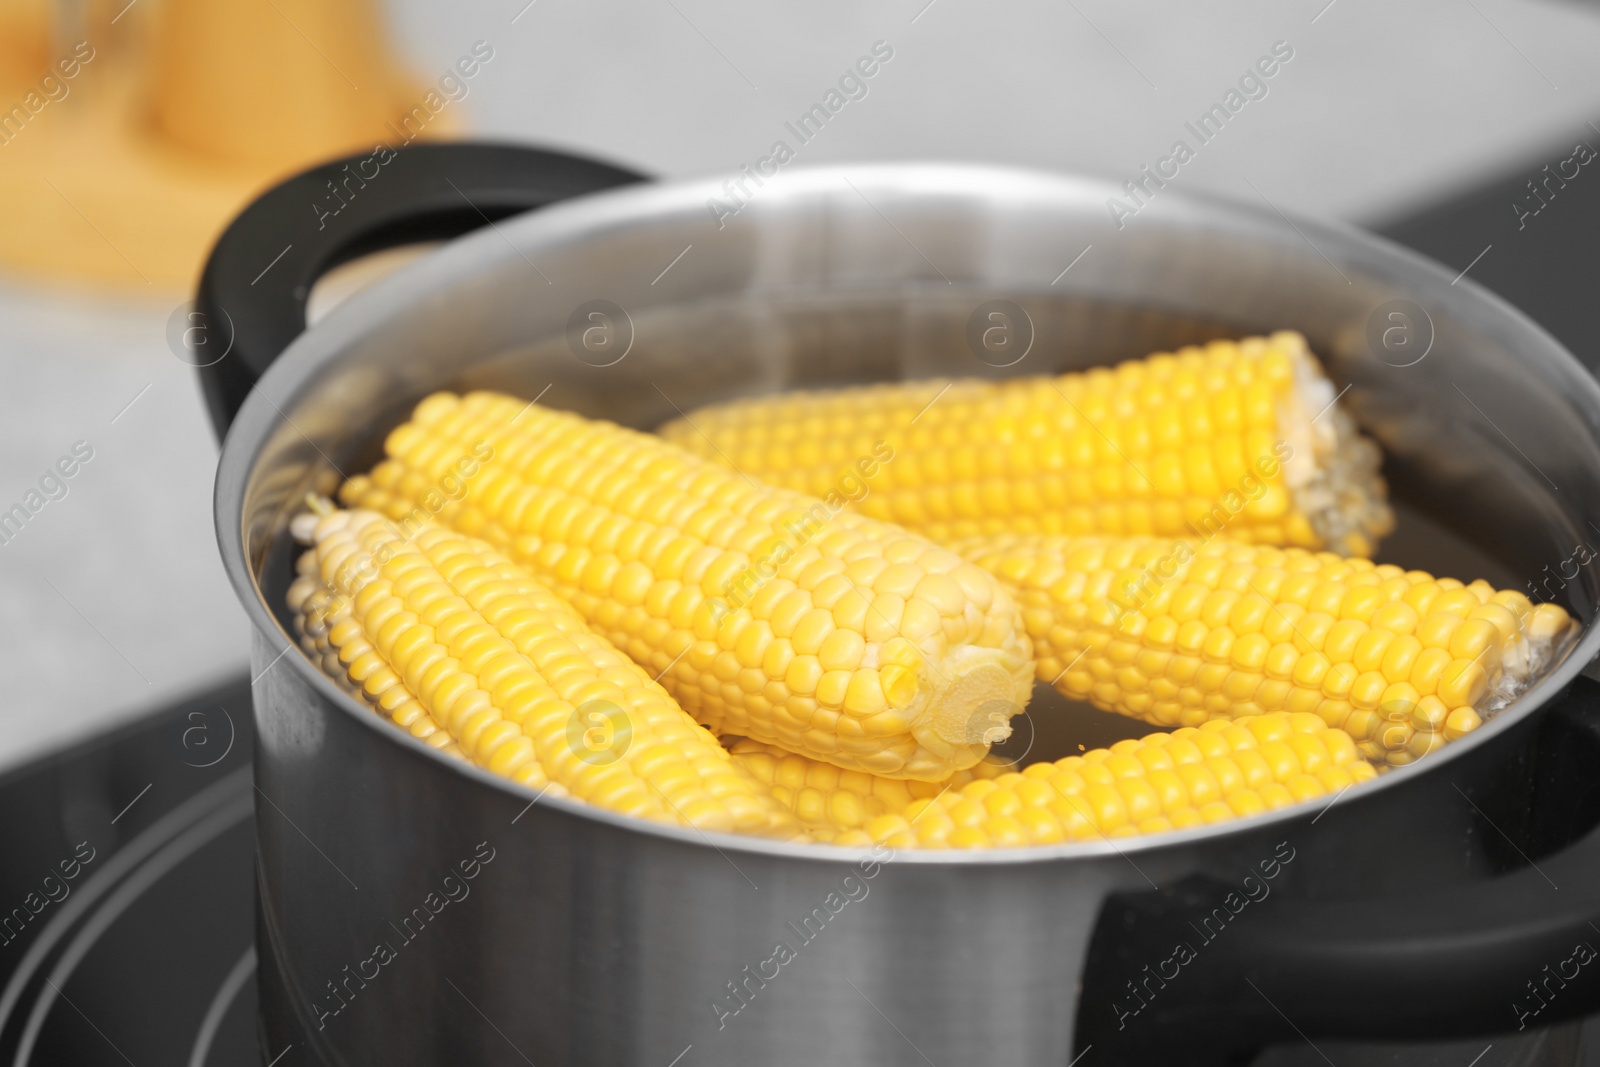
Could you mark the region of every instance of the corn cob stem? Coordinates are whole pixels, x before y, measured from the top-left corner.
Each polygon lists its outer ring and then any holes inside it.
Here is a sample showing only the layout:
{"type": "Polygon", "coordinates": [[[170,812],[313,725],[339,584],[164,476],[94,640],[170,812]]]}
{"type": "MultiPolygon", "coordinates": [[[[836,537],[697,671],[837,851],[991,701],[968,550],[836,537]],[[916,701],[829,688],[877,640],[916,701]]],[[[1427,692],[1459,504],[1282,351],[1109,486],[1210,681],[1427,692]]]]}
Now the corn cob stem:
{"type": "Polygon", "coordinates": [[[1101,369],[1046,378],[897,383],[743,400],[702,409],[662,427],[663,436],[689,450],[777,485],[821,496],[833,487],[841,471],[885,439],[897,450],[854,509],[943,540],[972,535],[1014,533],[1225,536],[1256,543],[1299,546],[1367,556],[1392,525],[1375,444],[1360,435],[1300,333],[1280,332],[1268,337],[1216,342],[1101,369]]]}
{"type": "Polygon", "coordinates": [[[638,817],[700,828],[793,837],[801,833],[796,819],[731,762],[725,750],[637,666],[588,628],[570,607],[485,543],[439,527],[425,526],[407,536],[373,512],[334,512],[317,520],[288,598],[307,644],[319,653],[319,663],[417,737],[527,786],[638,817]]]}
{"type": "Polygon", "coordinates": [[[951,547],[1005,581],[1023,604],[1025,625],[1034,642],[1040,678],[1073,699],[1156,724],[1194,726],[1213,718],[1238,718],[1273,711],[1309,712],[1353,735],[1366,757],[1400,766],[1472,730],[1524,688],[1561,650],[1576,626],[1556,604],[1532,605],[1524,595],[1358,559],[1217,540],[1206,543],[1143,538],[1081,538],[1019,535],[966,539],[951,547]]]}
{"type": "Polygon", "coordinates": [[[430,396],[386,441],[387,461],[341,488],[342,500],[402,519],[419,511],[503,548],[635,660],[657,673],[687,711],[719,733],[746,736],[840,766],[882,775],[938,781],[982,758],[1032,692],[1031,649],[1012,599],[989,574],[916,535],[849,512],[833,513],[824,502],[750,481],[649,436],[490,393],[430,396]],[[491,456],[455,500],[442,500],[435,489],[470,442],[484,443],[491,456]]]}
{"type": "Polygon", "coordinates": [[[1374,767],[1361,759],[1349,736],[1311,715],[1272,713],[1230,723],[1221,720],[1117,744],[951,789],[932,799],[916,799],[901,812],[882,815],[833,839],[838,844],[886,843],[894,847],[969,848],[1008,847],[1106,839],[1189,828],[1267,812],[1340,791],[1377,775],[1374,767]]]}

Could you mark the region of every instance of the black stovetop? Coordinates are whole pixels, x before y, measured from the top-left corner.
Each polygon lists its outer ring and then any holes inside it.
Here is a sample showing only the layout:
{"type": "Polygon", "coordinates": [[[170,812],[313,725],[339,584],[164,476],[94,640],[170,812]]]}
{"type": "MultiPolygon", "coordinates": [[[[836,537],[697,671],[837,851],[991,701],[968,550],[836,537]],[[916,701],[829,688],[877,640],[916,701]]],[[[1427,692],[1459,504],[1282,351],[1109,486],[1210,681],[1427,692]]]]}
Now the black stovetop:
{"type": "MultiPolygon", "coordinates": [[[[0,871],[0,900],[14,909],[0,924],[0,972],[7,982],[0,996],[0,1063],[23,1065],[183,1064],[189,1067],[294,1067],[305,1062],[302,1049],[261,1049],[255,1028],[253,847],[249,681],[236,682],[0,780],[4,864],[0,871]]],[[[1331,1062],[1341,1067],[1552,1067],[1579,1064],[1580,1026],[1494,1038],[1414,1046],[1327,1043],[1269,1049],[1255,1062],[1261,1067],[1311,1067],[1331,1062]]]]}
{"type": "MultiPolygon", "coordinates": [[[[298,1067],[301,1049],[261,1049],[255,1028],[252,737],[248,678],[1,777],[0,780],[0,1063],[23,1065],[185,1064],[191,1067],[298,1067]]],[[[1530,313],[1593,369],[1600,360],[1600,302],[1588,295],[1597,280],[1590,249],[1600,229],[1600,180],[1570,183],[1536,215],[1518,218],[1525,184],[1548,160],[1536,159],[1462,198],[1383,227],[1386,234],[1460,270],[1530,313]]],[[[1320,1043],[1268,1049],[1255,1062],[1261,1067],[1414,1065],[1418,1067],[1502,1067],[1583,1063],[1583,1027],[1573,1026],[1466,1042],[1411,1046],[1320,1043]]],[[[1589,1064],[1600,1067],[1600,1040],[1590,1039],[1589,1064]]],[[[1566,146],[1547,154],[1552,161],[1570,154],[1566,146]]]]}
{"type": "Polygon", "coordinates": [[[190,1064],[217,1067],[259,1063],[254,1020],[253,813],[251,704],[247,678],[0,779],[1,842],[0,909],[0,1062],[20,1064],[190,1064]]]}

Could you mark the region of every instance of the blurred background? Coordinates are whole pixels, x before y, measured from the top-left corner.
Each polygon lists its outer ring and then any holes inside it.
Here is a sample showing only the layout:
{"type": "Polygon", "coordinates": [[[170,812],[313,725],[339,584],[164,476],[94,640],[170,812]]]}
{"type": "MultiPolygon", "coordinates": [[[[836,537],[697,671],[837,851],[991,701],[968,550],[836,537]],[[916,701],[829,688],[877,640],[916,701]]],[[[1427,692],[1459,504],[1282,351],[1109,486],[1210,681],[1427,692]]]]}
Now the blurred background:
{"type": "MultiPolygon", "coordinates": [[[[1247,97],[1223,130],[1202,144],[1170,184],[1382,230],[1503,293],[1594,365],[1593,242],[1600,217],[1600,174],[1588,174],[1600,136],[1600,6],[1550,0],[1269,0],[1200,5],[1172,1],[908,0],[755,5],[702,0],[0,0],[0,605],[0,783],[62,774],[73,745],[120,744],[144,723],[213,705],[247,679],[247,627],[217,560],[209,503],[217,449],[181,333],[207,247],[236,210],[275,181],[324,158],[432,138],[495,138],[575,151],[662,177],[735,175],[771,150],[863,55],[886,56],[873,78],[796,155],[796,165],[883,160],[967,160],[1136,179],[1231,91],[1247,97]],[[1567,178],[1531,189],[1565,161],[1567,178]]],[[[322,310],[383,268],[353,264],[325,281],[313,304],[322,310]]],[[[229,719],[248,729],[247,704],[229,719]]]]}

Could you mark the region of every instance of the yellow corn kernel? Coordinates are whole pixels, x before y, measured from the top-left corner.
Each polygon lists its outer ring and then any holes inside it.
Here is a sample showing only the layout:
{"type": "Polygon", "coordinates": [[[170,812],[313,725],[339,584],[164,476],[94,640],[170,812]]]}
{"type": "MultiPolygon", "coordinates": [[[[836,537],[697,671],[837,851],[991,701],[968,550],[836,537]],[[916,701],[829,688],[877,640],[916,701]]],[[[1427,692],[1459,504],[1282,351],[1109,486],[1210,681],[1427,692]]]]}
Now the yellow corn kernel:
{"type": "Polygon", "coordinates": [[[1414,740],[1419,731],[1446,740],[1464,735],[1521,690],[1562,651],[1576,624],[1559,607],[1411,573],[1359,559],[1233,542],[1015,534],[961,539],[951,549],[999,577],[1022,605],[1024,623],[1034,642],[1040,677],[1071,698],[1162,726],[1192,725],[1209,719],[1254,716],[1270,706],[1317,714],[1327,726],[1345,729],[1377,758],[1399,765],[1431,752],[1433,743],[1414,740]],[[1405,599],[1424,583],[1435,588],[1426,611],[1405,599]],[[1167,655],[1161,643],[1168,641],[1199,656],[1167,655]],[[1341,619],[1310,606],[1366,616],[1341,619]],[[1232,627],[1260,625],[1260,631],[1239,636],[1232,627]],[[1141,664],[1135,679],[1123,664],[1141,664]],[[1281,621],[1283,633],[1268,635],[1281,621]]]}
{"type": "MultiPolygon", "coordinates": [[[[869,490],[851,506],[858,512],[919,530],[939,540],[1004,532],[1179,536],[1192,530],[1255,543],[1288,544],[1365,555],[1392,526],[1375,444],[1360,434],[1300,333],[1282,332],[1269,336],[1215,342],[1092,371],[1055,377],[896,383],[741,400],[702,409],[662,427],[661,435],[686,449],[776,485],[821,496],[834,492],[843,471],[869,490]]],[[[1365,619],[1373,603],[1357,598],[1346,617],[1365,619]]]]}
{"type": "Polygon", "coordinates": [[[815,498],[757,483],[652,436],[487,392],[429,397],[386,439],[387,460],[340,492],[346,503],[380,510],[400,522],[420,512],[451,528],[476,530],[547,584],[594,628],[654,675],[693,717],[720,733],[749,737],[849,769],[936,782],[982,759],[1032,692],[1031,648],[1012,597],[991,576],[922,537],[815,498]]]}
{"type": "Polygon", "coordinates": [[[959,827],[959,831],[918,833],[915,843],[924,847],[982,848],[1097,840],[1192,827],[1261,813],[1333,793],[1376,776],[1347,735],[1310,715],[1272,713],[1254,717],[1243,726],[1220,721],[1117,743],[1116,751],[1097,750],[1051,763],[1034,764],[1021,772],[950,787],[931,799],[919,799],[900,811],[870,818],[860,828],[872,841],[908,842],[908,826],[959,827]],[[1088,768],[1100,768],[1104,781],[1085,782],[1088,768]],[[1169,761],[1177,771],[1150,768],[1169,761]],[[1145,759],[1153,752],[1166,758],[1145,759]]]}
{"type": "MultiPolygon", "coordinates": [[[[933,783],[849,771],[748,738],[734,739],[729,751],[735,766],[764,786],[798,817],[814,840],[839,842],[839,834],[869,828],[884,816],[905,814],[915,801],[928,801],[949,790],[1012,772],[1015,765],[993,756],[956,773],[945,782],[933,783]]],[[[1055,795],[1044,783],[1023,783],[1021,793],[1035,796],[1039,790],[1055,795]]],[[[895,831],[906,828],[895,823],[895,831]]]]}
{"type": "Polygon", "coordinates": [[[440,527],[422,525],[404,536],[395,524],[370,511],[333,512],[298,527],[313,547],[302,556],[288,596],[306,651],[315,653],[325,671],[427,742],[537,790],[579,799],[606,809],[660,822],[792,838],[803,836],[797,819],[759,782],[739,769],[713,736],[693,721],[649,675],[587,626],[567,604],[486,543],[440,527]]]}

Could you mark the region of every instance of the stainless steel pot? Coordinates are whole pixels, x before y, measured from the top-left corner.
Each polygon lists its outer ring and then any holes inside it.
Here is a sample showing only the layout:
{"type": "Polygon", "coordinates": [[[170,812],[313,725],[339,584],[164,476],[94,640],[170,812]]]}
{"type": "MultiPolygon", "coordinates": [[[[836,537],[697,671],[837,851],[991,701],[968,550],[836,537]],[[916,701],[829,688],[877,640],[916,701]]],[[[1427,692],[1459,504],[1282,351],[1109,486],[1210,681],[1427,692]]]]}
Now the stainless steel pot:
{"type": "MultiPolygon", "coordinates": [[[[1293,326],[1308,335],[1364,426],[1382,441],[1406,530],[1388,550],[1399,562],[1484,575],[1514,588],[1562,571],[1561,599],[1592,621],[1600,563],[1569,564],[1600,500],[1600,390],[1569,354],[1512,308],[1437,266],[1358,231],[1167,190],[1119,228],[1105,202],[1122,191],[1101,181],[986,167],[902,165],[785,171],[733,202],[721,180],[621,187],[510,219],[509,213],[637,177],[595,164],[498,146],[446,146],[405,150],[356,188],[336,163],[270,191],[219,242],[196,311],[226,355],[203,372],[214,415],[229,428],[217,478],[216,523],[226,567],[254,624],[259,924],[265,1053],[327,1063],[1018,1065],[1221,1061],[1280,1038],[1496,1033],[1600,1007],[1600,990],[1582,974],[1535,1003],[1526,987],[1600,935],[1600,848],[1582,795],[1600,753],[1595,685],[1577,677],[1600,643],[1593,626],[1552,674],[1475,734],[1346,797],[1203,830],[1130,840],[984,853],[879,853],[783,844],[648,825],[533,793],[433,753],[344,695],[293,647],[282,603],[294,550],[285,527],[305,496],[372,462],[385,432],[430,390],[493,387],[645,429],[707,400],[797,386],[918,376],[1039,373],[1096,364],[1192,340],[1293,326]],[[361,293],[300,337],[307,289],[331,263],[374,247],[462,230],[497,219],[361,293]],[[1012,301],[1009,325],[1033,338],[1026,358],[1000,370],[966,345],[968,320],[989,300],[1012,301]],[[339,219],[313,211],[332,180],[350,195],[339,219]],[[582,343],[597,323],[609,348],[582,343]]],[[[1040,701],[1036,755],[1105,718],[1040,701]]]]}

